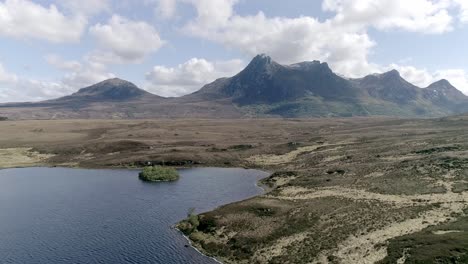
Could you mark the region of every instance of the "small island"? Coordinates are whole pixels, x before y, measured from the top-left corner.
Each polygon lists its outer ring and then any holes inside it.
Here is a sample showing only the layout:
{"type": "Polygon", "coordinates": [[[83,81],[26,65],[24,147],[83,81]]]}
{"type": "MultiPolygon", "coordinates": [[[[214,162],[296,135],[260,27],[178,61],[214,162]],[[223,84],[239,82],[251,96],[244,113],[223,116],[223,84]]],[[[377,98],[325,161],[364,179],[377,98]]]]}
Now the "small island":
{"type": "Polygon", "coordinates": [[[144,181],[151,182],[162,182],[175,181],[179,179],[179,174],[177,170],[173,168],[158,166],[149,166],[144,168],[142,172],[139,174],[139,178],[144,181]]]}

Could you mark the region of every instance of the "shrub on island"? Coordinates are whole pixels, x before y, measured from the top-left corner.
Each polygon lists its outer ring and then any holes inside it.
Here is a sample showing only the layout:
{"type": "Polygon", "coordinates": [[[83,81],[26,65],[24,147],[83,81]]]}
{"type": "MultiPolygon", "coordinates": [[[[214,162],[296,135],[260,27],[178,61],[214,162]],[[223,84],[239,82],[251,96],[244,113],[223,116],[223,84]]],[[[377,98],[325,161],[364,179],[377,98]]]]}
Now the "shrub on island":
{"type": "Polygon", "coordinates": [[[153,182],[160,182],[175,181],[179,179],[179,175],[177,170],[173,168],[158,166],[148,166],[150,167],[145,167],[141,173],[139,174],[139,178],[144,181],[153,182]]]}

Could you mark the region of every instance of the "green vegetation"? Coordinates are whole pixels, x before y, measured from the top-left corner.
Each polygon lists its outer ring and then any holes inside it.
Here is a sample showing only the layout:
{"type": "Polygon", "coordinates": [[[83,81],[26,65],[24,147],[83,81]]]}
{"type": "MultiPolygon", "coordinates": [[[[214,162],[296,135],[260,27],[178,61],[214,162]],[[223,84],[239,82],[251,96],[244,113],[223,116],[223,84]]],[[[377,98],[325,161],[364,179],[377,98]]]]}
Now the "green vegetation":
{"type": "Polygon", "coordinates": [[[0,116],[0,121],[6,121],[9,119],[6,117],[0,116]]]}
{"type": "Polygon", "coordinates": [[[238,145],[234,145],[229,147],[229,149],[241,151],[244,150],[248,150],[254,148],[254,146],[250,144],[242,144],[238,145]]]}
{"type": "Polygon", "coordinates": [[[194,208],[190,208],[187,214],[187,218],[179,223],[177,226],[178,229],[186,235],[188,236],[197,231],[197,229],[200,224],[199,217],[194,212],[194,208]]]}
{"type": "Polygon", "coordinates": [[[263,104],[255,104],[243,106],[240,108],[244,113],[254,115],[279,115],[285,117],[340,117],[363,116],[392,116],[409,117],[422,115],[425,116],[442,116],[448,114],[444,110],[432,105],[424,105],[420,107],[416,107],[413,105],[401,105],[393,102],[380,100],[372,98],[368,98],[361,102],[357,102],[350,100],[343,99],[333,100],[328,100],[315,96],[308,96],[297,100],[287,101],[282,101],[277,103],[263,104]]]}
{"type": "Polygon", "coordinates": [[[187,219],[179,223],[178,228],[193,241],[195,246],[207,254],[214,256],[227,263],[309,263],[321,252],[328,249],[334,248],[351,234],[362,231],[362,226],[366,225],[369,232],[399,219],[398,215],[418,215],[410,211],[422,210],[421,206],[403,209],[393,209],[377,202],[359,202],[355,205],[352,201],[326,197],[312,200],[294,202],[272,199],[255,198],[221,207],[213,212],[204,213],[198,216],[189,214],[187,219]],[[334,227],[335,232],[330,235],[325,227],[335,225],[327,222],[333,219],[343,220],[340,215],[345,211],[351,215],[346,224],[334,227]],[[378,217],[385,212],[394,215],[382,223],[378,217]],[[271,254],[271,247],[282,249],[280,256],[271,254]],[[280,242],[285,237],[289,240],[283,249],[280,242]],[[257,258],[252,256],[258,254],[257,258]]]}
{"type": "Polygon", "coordinates": [[[454,222],[444,224],[440,226],[432,226],[420,232],[404,236],[391,240],[388,249],[388,256],[379,264],[396,263],[405,253],[406,259],[405,263],[456,263],[468,263],[468,217],[463,217],[454,222]]]}
{"type": "Polygon", "coordinates": [[[443,147],[437,147],[421,150],[413,152],[416,154],[430,154],[442,152],[457,151],[461,149],[461,147],[457,146],[447,146],[443,147]]]}
{"type": "Polygon", "coordinates": [[[175,181],[179,179],[179,175],[176,169],[172,168],[157,166],[148,166],[150,167],[145,167],[141,173],[139,174],[139,178],[144,181],[152,182],[171,181],[175,181]]]}
{"type": "Polygon", "coordinates": [[[279,185],[282,181],[286,181],[284,182],[287,183],[289,179],[294,178],[298,176],[298,173],[295,171],[277,171],[279,172],[275,172],[269,177],[265,178],[260,181],[263,185],[264,184],[269,187],[272,188],[279,185]]]}
{"type": "Polygon", "coordinates": [[[442,157],[437,160],[437,165],[442,168],[449,170],[458,169],[466,169],[468,165],[468,159],[464,158],[454,157],[442,157]]]}

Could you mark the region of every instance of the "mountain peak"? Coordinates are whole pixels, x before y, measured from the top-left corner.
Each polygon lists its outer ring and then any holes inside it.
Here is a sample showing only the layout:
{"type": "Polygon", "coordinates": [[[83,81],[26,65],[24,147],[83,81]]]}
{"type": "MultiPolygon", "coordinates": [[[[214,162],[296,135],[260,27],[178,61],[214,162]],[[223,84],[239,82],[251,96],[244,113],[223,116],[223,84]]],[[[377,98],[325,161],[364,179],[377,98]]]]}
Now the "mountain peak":
{"type": "Polygon", "coordinates": [[[71,95],[71,97],[75,97],[88,98],[89,100],[104,101],[108,101],[117,100],[117,101],[134,99],[140,97],[151,94],[139,88],[134,84],[128,81],[118,78],[111,78],[113,79],[108,79],[93,85],[81,89],[77,92],[71,95]]]}
{"type": "Polygon", "coordinates": [[[252,60],[247,67],[252,66],[257,67],[255,68],[262,67],[267,67],[271,65],[280,65],[274,61],[271,57],[265,54],[260,54],[256,56],[252,59],[252,60]]]}
{"type": "Polygon", "coordinates": [[[384,77],[389,77],[393,78],[397,77],[401,77],[400,73],[396,70],[395,69],[391,70],[380,75],[384,77]]]}
{"type": "Polygon", "coordinates": [[[269,56],[265,54],[260,54],[256,56],[252,59],[252,60],[244,70],[244,72],[248,72],[252,74],[258,74],[265,73],[269,75],[272,75],[277,69],[281,67],[281,65],[277,63],[269,56]]]}
{"type": "Polygon", "coordinates": [[[460,91],[452,85],[449,81],[445,79],[442,79],[438,81],[433,83],[427,87],[427,90],[435,91],[440,92],[452,92],[458,94],[462,94],[461,91],[460,91]]]}
{"type": "Polygon", "coordinates": [[[262,54],[255,57],[244,70],[231,78],[205,86],[203,89],[202,94],[211,96],[211,98],[230,98],[235,104],[242,105],[268,104],[280,102],[289,102],[298,98],[313,97],[338,100],[336,98],[356,98],[359,91],[353,87],[349,82],[333,73],[326,63],[322,63],[318,61],[305,62],[289,65],[282,65],[275,62],[269,56],[262,54]]]}
{"type": "Polygon", "coordinates": [[[466,102],[467,97],[460,91],[452,85],[447,79],[442,79],[433,83],[423,90],[424,96],[432,101],[432,102],[442,104],[446,104],[449,106],[453,106],[457,102],[466,102]]]}
{"type": "Polygon", "coordinates": [[[116,77],[117,78],[113,78],[105,80],[94,85],[112,85],[116,86],[125,85],[130,85],[135,86],[134,84],[130,82],[116,77]]]}
{"type": "Polygon", "coordinates": [[[431,84],[431,86],[435,86],[435,85],[439,86],[448,87],[453,87],[453,86],[449,81],[445,79],[441,79],[441,80],[435,82],[431,84]]]}
{"type": "Polygon", "coordinates": [[[268,64],[272,62],[273,61],[271,57],[265,54],[259,54],[257,55],[253,58],[251,64],[252,62],[255,63],[263,63],[268,64]]]}
{"type": "Polygon", "coordinates": [[[358,80],[359,85],[367,91],[371,97],[393,102],[399,104],[407,104],[412,101],[417,99],[419,92],[419,88],[408,82],[403,78],[397,70],[392,70],[381,74],[377,74],[369,75],[363,78],[358,80]]]}

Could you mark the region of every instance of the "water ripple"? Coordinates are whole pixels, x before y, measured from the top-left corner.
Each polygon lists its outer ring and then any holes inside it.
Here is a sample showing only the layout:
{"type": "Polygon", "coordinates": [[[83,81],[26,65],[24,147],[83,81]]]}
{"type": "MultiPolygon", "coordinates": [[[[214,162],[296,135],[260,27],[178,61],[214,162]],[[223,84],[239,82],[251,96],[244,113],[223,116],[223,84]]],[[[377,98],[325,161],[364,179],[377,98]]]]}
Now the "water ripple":
{"type": "Polygon", "coordinates": [[[187,241],[175,230],[171,228],[176,222],[184,218],[189,208],[196,208],[198,212],[210,210],[224,204],[244,199],[258,194],[262,191],[254,184],[267,173],[251,170],[210,168],[181,170],[181,179],[173,183],[149,184],[138,181],[137,170],[82,170],[55,168],[29,168],[0,170],[0,263],[32,263],[36,264],[83,263],[159,263],[163,264],[176,263],[216,263],[215,261],[200,254],[190,247],[186,248],[187,241]]]}

